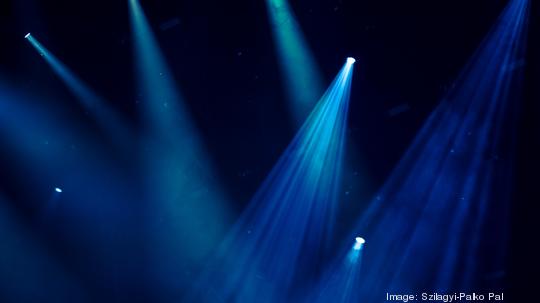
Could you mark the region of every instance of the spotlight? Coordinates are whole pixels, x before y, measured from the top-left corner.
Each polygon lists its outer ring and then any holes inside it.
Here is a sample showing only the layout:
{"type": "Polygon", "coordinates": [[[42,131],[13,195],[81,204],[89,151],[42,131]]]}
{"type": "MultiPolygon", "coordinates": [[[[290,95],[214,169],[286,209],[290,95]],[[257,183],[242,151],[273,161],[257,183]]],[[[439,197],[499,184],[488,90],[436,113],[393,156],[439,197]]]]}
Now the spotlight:
{"type": "Polygon", "coordinates": [[[361,250],[366,241],[365,240],[364,238],[360,237],[356,237],[355,239],[355,243],[353,247],[354,250],[361,250]]]}
{"type": "Polygon", "coordinates": [[[361,237],[356,237],[352,249],[348,249],[347,253],[343,259],[339,259],[327,269],[327,270],[322,276],[319,284],[315,287],[313,292],[305,302],[318,303],[336,302],[345,303],[360,302],[356,293],[359,285],[361,285],[360,281],[362,270],[363,247],[365,240],[361,237]]]}
{"type": "Polygon", "coordinates": [[[352,57],[348,57],[347,59],[347,63],[349,64],[353,64],[357,61],[352,57]]]}
{"type": "Polygon", "coordinates": [[[32,34],[28,33],[23,37],[26,39],[28,39],[31,35],[32,34]]]}
{"type": "MultiPolygon", "coordinates": [[[[214,298],[225,298],[223,302],[230,298],[237,302],[286,302],[287,293],[299,277],[310,277],[313,273],[313,266],[319,262],[326,251],[324,244],[331,240],[330,236],[335,219],[339,198],[337,194],[340,184],[346,138],[347,115],[353,67],[345,64],[320,100],[259,189],[217,253],[216,257],[203,273],[186,302],[215,302],[214,298]],[[212,296],[206,299],[207,285],[215,285],[212,296]],[[321,247],[312,251],[308,247],[321,247]]],[[[351,262],[357,262],[362,252],[359,248],[350,253],[351,262]]]]}
{"type": "Polygon", "coordinates": [[[530,0],[507,1],[507,7],[482,42],[441,102],[428,117],[402,158],[379,192],[379,196],[384,196],[384,204],[377,197],[366,210],[356,229],[368,232],[374,240],[370,247],[378,252],[369,256],[365,263],[365,275],[369,277],[356,285],[355,296],[366,302],[381,301],[377,294],[390,289],[412,289],[419,288],[450,289],[458,286],[464,289],[474,288],[483,278],[481,269],[504,267],[508,224],[506,213],[512,203],[506,177],[513,169],[511,162],[498,164],[496,169],[482,154],[504,153],[507,158],[513,158],[516,152],[504,142],[512,142],[516,133],[517,111],[512,101],[523,97],[518,87],[523,78],[521,71],[507,72],[506,63],[521,59],[526,49],[528,7],[530,0]],[[485,259],[482,254],[491,252],[480,247],[497,247],[499,254],[491,254],[485,259]],[[440,146],[458,146],[454,156],[448,156],[447,149],[440,146]],[[418,188],[430,188],[428,194],[418,188]],[[495,232],[500,235],[492,237],[495,232]]]}
{"type": "Polygon", "coordinates": [[[62,193],[62,189],[58,187],[56,187],[55,190],[57,193],[62,193]]]}

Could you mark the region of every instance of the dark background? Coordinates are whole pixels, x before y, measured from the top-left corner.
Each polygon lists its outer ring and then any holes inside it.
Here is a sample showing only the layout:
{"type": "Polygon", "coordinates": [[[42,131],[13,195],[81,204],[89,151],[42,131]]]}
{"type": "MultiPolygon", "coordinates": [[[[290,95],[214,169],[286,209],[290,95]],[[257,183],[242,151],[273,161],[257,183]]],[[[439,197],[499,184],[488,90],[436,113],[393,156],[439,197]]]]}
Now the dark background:
{"type": "MultiPolygon", "coordinates": [[[[491,26],[507,1],[497,0],[445,0],[431,1],[299,0],[290,2],[326,80],[329,84],[348,55],[356,58],[349,122],[349,139],[355,144],[355,171],[363,172],[359,178],[345,177],[350,193],[343,206],[339,229],[346,235],[368,199],[383,183],[430,112],[438,103],[491,26]],[[397,115],[391,110],[403,105],[409,109],[397,115]]],[[[264,1],[204,1],[140,0],[144,9],[206,145],[232,203],[230,207],[236,214],[242,210],[296,131],[287,114],[286,99],[264,1]]],[[[137,102],[127,1],[48,1],[19,0],[0,1],[0,86],[31,95],[30,106],[46,107],[58,119],[71,121],[77,131],[85,135],[71,138],[75,146],[87,153],[108,154],[119,170],[125,172],[136,197],[138,176],[130,176],[130,159],[115,153],[91,118],[79,107],[75,99],[23,37],[29,31],[99,93],[136,128],[141,125],[137,117],[137,102]]],[[[107,262],[95,261],[85,245],[65,244],[66,232],[61,220],[45,229],[35,209],[35,201],[46,199],[70,166],[62,161],[50,178],[37,183],[29,175],[38,174],[31,168],[21,168],[24,157],[8,144],[1,143],[0,162],[1,191],[11,202],[16,214],[28,225],[30,230],[69,271],[75,274],[99,301],[124,302],[151,300],[153,291],[145,289],[144,266],[144,241],[138,239],[137,221],[144,217],[142,204],[122,203],[107,210],[111,219],[117,214],[123,218],[114,223],[94,221],[96,225],[120,230],[117,245],[103,251],[103,255],[114,255],[118,280],[130,280],[111,284],[111,268],[107,262]]],[[[510,248],[510,270],[507,276],[511,302],[531,301],[532,282],[538,253],[537,217],[540,198],[539,173],[540,108],[538,46],[538,3],[533,1],[531,6],[525,86],[522,108],[519,126],[512,234],[510,248]]],[[[59,148],[56,158],[70,162],[69,151],[59,148]]],[[[37,172],[47,170],[45,166],[35,168],[37,172]]]]}

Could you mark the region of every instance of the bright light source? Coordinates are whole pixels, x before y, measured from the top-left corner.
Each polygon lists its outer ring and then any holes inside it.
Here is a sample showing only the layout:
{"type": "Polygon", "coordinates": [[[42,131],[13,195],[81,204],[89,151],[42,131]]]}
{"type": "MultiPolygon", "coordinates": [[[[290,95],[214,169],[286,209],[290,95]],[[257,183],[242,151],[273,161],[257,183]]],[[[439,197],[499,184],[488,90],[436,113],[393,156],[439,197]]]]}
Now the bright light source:
{"type": "Polygon", "coordinates": [[[27,39],[32,35],[29,33],[27,33],[24,38],[27,39]]]}
{"type": "Polygon", "coordinates": [[[347,59],[347,63],[349,64],[353,64],[357,61],[352,57],[348,57],[347,59]]]}
{"type": "Polygon", "coordinates": [[[57,187],[56,186],[55,191],[58,193],[62,193],[62,189],[57,187]]]}
{"type": "Polygon", "coordinates": [[[353,247],[354,250],[361,250],[366,241],[365,240],[364,238],[360,237],[356,237],[355,239],[355,243],[353,247]]]}

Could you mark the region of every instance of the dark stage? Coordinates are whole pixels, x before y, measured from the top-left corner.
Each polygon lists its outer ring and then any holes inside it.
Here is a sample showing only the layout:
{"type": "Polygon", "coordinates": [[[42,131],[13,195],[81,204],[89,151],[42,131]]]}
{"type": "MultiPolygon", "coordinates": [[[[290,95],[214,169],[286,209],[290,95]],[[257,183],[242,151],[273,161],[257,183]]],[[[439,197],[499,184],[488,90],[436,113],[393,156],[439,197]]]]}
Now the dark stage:
{"type": "Polygon", "coordinates": [[[540,97],[539,28],[540,3],[533,0],[456,0],[452,1],[344,0],[175,1],[171,0],[74,1],[0,0],[0,302],[127,302],[344,303],[367,302],[537,302],[538,229],[540,191],[540,97]]]}

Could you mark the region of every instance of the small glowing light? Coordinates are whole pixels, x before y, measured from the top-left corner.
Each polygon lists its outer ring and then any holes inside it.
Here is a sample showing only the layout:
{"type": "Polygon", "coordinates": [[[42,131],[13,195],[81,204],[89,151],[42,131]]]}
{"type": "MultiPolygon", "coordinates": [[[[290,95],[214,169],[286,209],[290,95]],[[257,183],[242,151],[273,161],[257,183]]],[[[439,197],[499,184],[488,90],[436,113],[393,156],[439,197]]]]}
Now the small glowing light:
{"type": "Polygon", "coordinates": [[[352,57],[348,57],[347,59],[347,63],[349,64],[353,64],[357,61],[352,57]]]}
{"type": "Polygon", "coordinates": [[[32,35],[29,33],[27,33],[24,38],[27,39],[32,35]]]}
{"type": "Polygon", "coordinates": [[[360,237],[356,237],[355,239],[355,243],[353,247],[354,250],[361,250],[366,241],[365,240],[364,238],[360,237]]]}
{"type": "Polygon", "coordinates": [[[62,193],[62,189],[57,187],[56,186],[55,191],[58,193],[62,193]]]}

